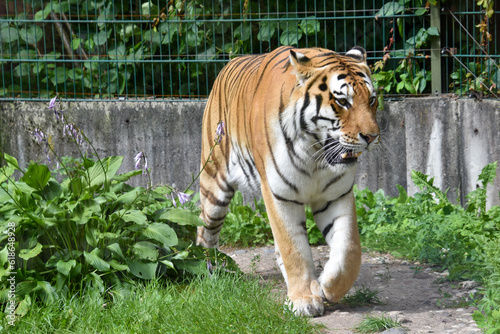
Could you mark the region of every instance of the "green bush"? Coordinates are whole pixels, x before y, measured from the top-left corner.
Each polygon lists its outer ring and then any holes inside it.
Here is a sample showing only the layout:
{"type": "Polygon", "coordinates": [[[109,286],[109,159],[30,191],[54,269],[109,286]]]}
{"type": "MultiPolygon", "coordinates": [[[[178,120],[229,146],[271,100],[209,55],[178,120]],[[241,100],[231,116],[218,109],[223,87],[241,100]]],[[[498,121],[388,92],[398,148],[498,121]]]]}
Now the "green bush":
{"type": "MultiPolygon", "coordinates": [[[[151,188],[149,181],[147,188],[130,186],[126,182],[132,177],[142,173],[149,178],[146,159],[142,152],[136,156],[136,168],[143,164],[143,169],[117,174],[123,160],[121,156],[99,158],[97,154],[92,158],[82,153],[81,159],[58,159],[62,167],[56,171],[52,171],[45,165],[32,161],[26,170],[22,169],[15,158],[7,154],[2,155],[6,163],[0,169],[0,300],[4,303],[16,302],[15,314],[24,315],[32,303],[39,300],[47,305],[61,297],[67,297],[89,291],[108,292],[116,296],[127,294],[134,280],[150,280],[157,277],[164,277],[174,280],[181,280],[207,271],[207,265],[215,267],[221,261],[235,269],[231,260],[213,250],[206,250],[194,245],[195,228],[203,225],[195,204],[198,199],[197,195],[192,197],[169,186],[151,188]],[[21,175],[17,180],[14,176],[15,172],[21,175]]],[[[76,126],[65,121],[62,111],[56,111],[57,118],[65,123],[65,131],[79,147],[83,140],[88,140],[76,126]]],[[[54,151],[46,135],[37,129],[33,133],[39,143],[47,150],[54,151]]],[[[55,98],[50,105],[55,108],[55,98]]]]}
{"type": "Polygon", "coordinates": [[[479,310],[473,316],[479,327],[486,329],[488,333],[497,333],[500,329],[500,236],[500,206],[494,206],[486,211],[486,187],[493,182],[496,175],[497,162],[485,166],[478,178],[482,186],[466,195],[467,203],[463,206],[453,204],[448,200],[446,194],[433,185],[433,179],[419,172],[412,172],[412,179],[421,191],[409,198],[404,188],[398,186],[400,196],[393,198],[386,197],[381,189],[373,194],[370,190],[356,191],[357,212],[362,243],[367,248],[391,253],[395,255],[421,261],[437,267],[441,270],[449,270],[448,280],[473,279],[483,283],[485,287],[483,299],[475,303],[479,310]]]}

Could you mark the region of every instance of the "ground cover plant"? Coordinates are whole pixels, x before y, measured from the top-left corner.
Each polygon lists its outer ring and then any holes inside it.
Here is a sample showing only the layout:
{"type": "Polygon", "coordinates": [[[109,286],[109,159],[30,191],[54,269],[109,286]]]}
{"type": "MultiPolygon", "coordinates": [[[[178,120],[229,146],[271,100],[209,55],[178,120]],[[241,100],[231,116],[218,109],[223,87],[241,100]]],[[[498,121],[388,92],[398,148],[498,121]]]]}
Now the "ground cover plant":
{"type": "MultiPolygon", "coordinates": [[[[77,159],[57,156],[56,148],[49,135],[37,128],[31,132],[46,154],[47,162],[31,162],[27,168],[20,167],[16,158],[4,153],[0,175],[0,275],[1,329],[21,333],[84,332],[129,333],[148,330],[184,333],[220,332],[220,325],[228,331],[266,333],[277,328],[283,333],[315,332],[317,327],[305,319],[297,318],[264,288],[254,281],[243,278],[231,258],[213,250],[208,250],[194,245],[195,228],[204,223],[198,218],[197,195],[188,190],[181,191],[168,185],[152,188],[146,158],[143,151],[135,155],[136,170],[117,175],[123,156],[99,157],[91,142],[76,125],[67,121],[55,97],[49,104],[65,133],[76,144],[82,155],[77,159]],[[129,178],[143,176],[146,187],[133,187],[127,184],[129,178]],[[262,304],[271,312],[261,316],[262,304]],[[49,168],[52,159],[59,163],[54,167],[49,168]],[[89,147],[90,153],[84,151],[83,146],[89,147]]],[[[222,122],[217,129],[214,147],[224,133],[222,122]]]]}
{"type": "Polygon", "coordinates": [[[59,300],[46,306],[39,303],[33,305],[24,317],[20,318],[15,327],[10,327],[5,318],[1,319],[0,326],[12,333],[35,333],[39,334],[52,333],[154,333],[257,333],[281,334],[290,333],[320,333],[321,325],[312,324],[308,318],[295,316],[291,310],[283,307],[282,301],[271,293],[271,286],[263,286],[255,279],[216,270],[212,275],[202,275],[182,285],[157,280],[153,280],[146,284],[136,285],[125,298],[109,298],[109,294],[88,293],[83,296],[59,300]]]}
{"type": "Polygon", "coordinates": [[[493,182],[496,175],[497,162],[486,165],[478,177],[481,186],[467,195],[467,201],[465,205],[454,204],[449,201],[445,193],[433,185],[433,178],[416,171],[412,171],[412,180],[421,190],[411,198],[404,189],[398,185],[399,197],[388,198],[381,189],[374,193],[369,190],[356,191],[357,212],[362,243],[367,248],[384,252],[390,252],[394,255],[420,261],[436,267],[437,270],[449,270],[448,280],[459,280],[472,279],[482,283],[486,288],[474,303],[480,309],[472,315],[476,323],[488,333],[497,333],[500,329],[500,235],[500,206],[494,206],[486,210],[486,187],[493,182]]]}

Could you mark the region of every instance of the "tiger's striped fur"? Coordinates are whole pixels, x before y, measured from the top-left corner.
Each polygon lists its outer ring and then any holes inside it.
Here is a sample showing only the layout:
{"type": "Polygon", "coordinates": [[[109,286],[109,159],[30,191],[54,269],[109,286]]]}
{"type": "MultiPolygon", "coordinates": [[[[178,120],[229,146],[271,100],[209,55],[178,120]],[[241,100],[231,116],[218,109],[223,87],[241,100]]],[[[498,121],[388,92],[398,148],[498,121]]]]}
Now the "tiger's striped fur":
{"type": "Polygon", "coordinates": [[[245,185],[262,193],[273,233],[278,263],[288,287],[288,298],[297,313],[315,316],[324,313],[323,299],[336,302],[349,290],[360,272],[361,252],[352,188],[359,154],[379,142],[379,128],[375,118],[377,103],[364,48],[355,47],[344,55],[323,49],[297,49],[290,47],[281,47],[268,54],[244,56],[233,59],[221,72],[215,82],[204,113],[201,164],[209,158],[218,121],[224,121],[227,134],[215,148],[210,158],[214,162],[207,165],[200,179],[201,217],[207,225],[198,229],[197,243],[207,247],[217,247],[219,235],[231,199],[239,185],[245,185]],[[311,205],[315,220],[331,249],[330,258],[319,278],[315,273],[315,269],[305,227],[306,217],[304,208],[306,204],[311,205]]]}

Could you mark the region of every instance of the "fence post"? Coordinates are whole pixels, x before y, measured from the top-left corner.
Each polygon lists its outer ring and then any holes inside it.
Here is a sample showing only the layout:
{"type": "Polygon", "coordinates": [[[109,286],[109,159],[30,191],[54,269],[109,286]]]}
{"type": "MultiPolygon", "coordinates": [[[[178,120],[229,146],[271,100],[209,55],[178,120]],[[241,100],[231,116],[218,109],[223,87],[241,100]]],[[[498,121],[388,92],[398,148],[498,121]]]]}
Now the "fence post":
{"type": "MultiPolygon", "coordinates": [[[[437,95],[442,93],[441,78],[441,36],[431,36],[431,84],[432,94],[437,95]]],[[[436,28],[441,35],[440,14],[440,8],[438,4],[436,5],[431,5],[430,10],[430,26],[436,28]]]]}

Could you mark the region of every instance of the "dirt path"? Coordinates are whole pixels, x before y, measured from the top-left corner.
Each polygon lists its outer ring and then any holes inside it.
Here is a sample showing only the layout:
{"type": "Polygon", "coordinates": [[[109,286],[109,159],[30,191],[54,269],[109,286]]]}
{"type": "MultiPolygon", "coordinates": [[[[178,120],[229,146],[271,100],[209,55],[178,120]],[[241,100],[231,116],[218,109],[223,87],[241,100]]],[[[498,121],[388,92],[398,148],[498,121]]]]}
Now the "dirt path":
{"type": "MultiPolygon", "coordinates": [[[[359,277],[350,293],[362,287],[378,291],[378,297],[384,304],[373,304],[351,308],[344,305],[326,305],[324,316],[316,318],[312,321],[323,323],[328,327],[325,333],[345,334],[354,333],[352,329],[362,320],[365,315],[385,315],[398,320],[406,327],[408,333],[450,333],[464,334],[481,332],[476,325],[471,316],[474,309],[463,304],[463,298],[467,297],[471,291],[475,292],[473,282],[463,282],[455,286],[448,282],[443,280],[445,273],[439,273],[413,263],[396,259],[387,254],[371,253],[364,253],[361,270],[359,277]]],[[[244,272],[256,274],[268,281],[275,281],[284,293],[286,288],[282,277],[276,264],[274,253],[274,247],[262,247],[257,248],[230,250],[220,249],[232,257],[244,272]]],[[[325,264],[328,258],[328,246],[323,246],[313,247],[313,255],[318,268],[325,264]]]]}

